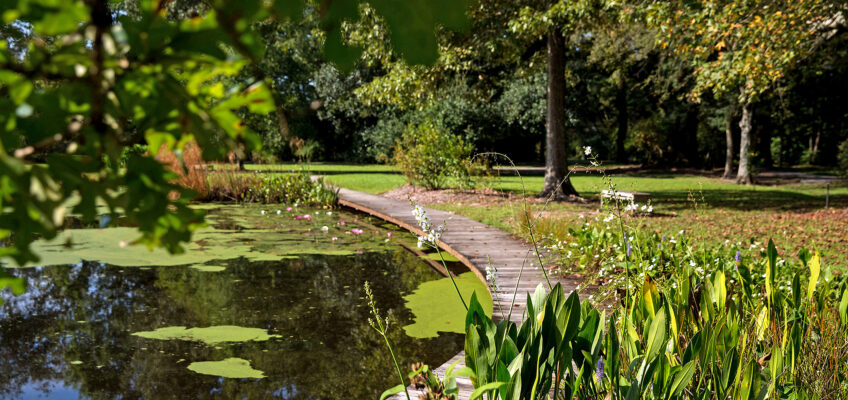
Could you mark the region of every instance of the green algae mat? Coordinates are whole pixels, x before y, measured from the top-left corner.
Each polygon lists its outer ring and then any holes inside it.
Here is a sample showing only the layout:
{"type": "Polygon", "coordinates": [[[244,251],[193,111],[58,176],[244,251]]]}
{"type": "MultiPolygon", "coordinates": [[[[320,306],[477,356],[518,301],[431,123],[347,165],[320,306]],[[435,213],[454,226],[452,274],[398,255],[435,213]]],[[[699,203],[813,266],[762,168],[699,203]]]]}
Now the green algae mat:
{"type": "MultiPolygon", "coordinates": [[[[410,336],[420,338],[438,337],[440,333],[449,332],[461,334],[465,332],[465,324],[466,311],[449,277],[436,280],[423,283],[412,293],[404,297],[407,306],[414,315],[415,322],[404,327],[405,332],[410,336]]],[[[484,283],[473,272],[466,272],[456,277],[455,281],[464,300],[468,302],[472,294],[476,293],[477,297],[487,314],[491,317],[493,308],[492,299],[484,283]]]]}
{"type": "Polygon", "coordinates": [[[178,340],[199,341],[211,345],[227,342],[264,341],[274,337],[281,337],[278,335],[271,335],[264,329],[240,327],[227,325],[228,326],[216,326],[200,328],[192,328],[188,329],[183,326],[175,326],[160,328],[153,331],[146,331],[133,333],[133,335],[149,339],[170,340],[178,340]]]}
{"type": "Polygon", "coordinates": [[[102,229],[67,229],[52,240],[37,240],[32,245],[33,251],[41,260],[24,266],[74,264],[84,261],[95,261],[118,266],[165,266],[188,265],[207,272],[219,271],[220,261],[243,257],[252,261],[271,261],[286,258],[296,258],[302,254],[348,255],[369,251],[382,251],[391,245],[386,232],[371,228],[376,221],[344,212],[298,208],[290,210],[266,206],[248,205],[207,207],[209,226],[196,232],[182,254],[169,254],[163,249],[151,249],[133,243],[139,236],[134,227],[114,227],[102,229]],[[211,267],[204,264],[217,263],[211,267]]]}
{"type": "Polygon", "coordinates": [[[239,358],[234,357],[219,361],[192,362],[187,368],[192,371],[201,374],[230,378],[252,378],[259,379],[264,378],[264,372],[251,368],[249,361],[239,358]]]}

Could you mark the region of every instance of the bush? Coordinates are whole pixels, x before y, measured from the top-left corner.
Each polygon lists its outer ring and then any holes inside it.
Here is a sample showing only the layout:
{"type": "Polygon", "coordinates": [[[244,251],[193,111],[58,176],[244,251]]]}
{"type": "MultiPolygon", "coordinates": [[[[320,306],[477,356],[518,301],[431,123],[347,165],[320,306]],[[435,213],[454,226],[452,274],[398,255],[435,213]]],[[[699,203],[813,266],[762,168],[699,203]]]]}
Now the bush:
{"type": "Polygon", "coordinates": [[[450,186],[465,188],[472,186],[472,177],[485,170],[485,166],[471,159],[473,148],[460,137],[451,134],[439,125],[427,119],[424,123],[408,125],[400,140],[396,142],[393,162],[403,173],[410,183],[432,189],[437,189],[450,186]]]}
{"type": "Polygon", "coordinates": [[[334,206],[338,200],[338,192],[324,185],[323,178],[313,181],[308,174],[300,173],[298,174],[266,176],[260,176],[248,189],[243,198],[244,201],[270,204],[276,203],[310,205],[317,206],[334,206]]]}
{"type": "Polygon", "coordinates": [[[848,176],[848,139],[847,139],[841,143],[838,148],[837,157],[837,162],[840,173],[844,176],[848,176]]]}
{"type": "Polygon", "coordinates": [[[271,204],[295,204],[328,207],[336,206],[338,200],[337,190],[325,186],[322,179],[314,181],[305,173],[286,175],[278,175],[270,176],[236,172],[232,171],[222,171],[209,174],[208,186],[204,192],[204,196],[196,198],[201,201],[226,201],[271,204]]]}

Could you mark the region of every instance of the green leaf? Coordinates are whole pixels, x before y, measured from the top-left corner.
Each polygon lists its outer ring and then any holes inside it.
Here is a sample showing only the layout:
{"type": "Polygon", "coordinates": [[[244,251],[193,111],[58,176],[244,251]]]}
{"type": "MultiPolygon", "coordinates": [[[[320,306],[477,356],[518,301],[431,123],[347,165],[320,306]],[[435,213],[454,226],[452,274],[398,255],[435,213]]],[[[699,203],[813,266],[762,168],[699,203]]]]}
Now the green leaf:
{"type": "Polygon", "coordinates": [[[481,397],[485,393],[490,391],[497,390],[504,386],[508,384],[508,382],[492,382],[477,388],[473,391],[470,397],[470,400],[474,400],[481,397]]]}
{"type": "Polygon", "coordinates": [[[404,391],[406,387],[402,384],[398,385],[393,387],[389,389],[388,389],[382,393],[379,399],[383,400],[390,396],[397,394],[404,391]]]}
{"type": "Polygon", "coordinates": [[[660,309],[657,313],[651,324],[648,335],[646,339],[647,347],[645,352],[646,360],[651,361],[653,360],[663,347],[666,340],[666,318],[664,310],[660,309]]]}
{"type": "Polygon", "coordinates": [[[677,397],[689,383],[695,372],[696,363],[694,360],[687,363],[676,373],[669,390],[669,394],[668,399],[677,397]]]}
{"type": "Polygon", "coordinates": [[[848,324],[848,286],[846,286],[842,293],[842,296],[838,308],[839,314],[843,325],[848,324]]]}

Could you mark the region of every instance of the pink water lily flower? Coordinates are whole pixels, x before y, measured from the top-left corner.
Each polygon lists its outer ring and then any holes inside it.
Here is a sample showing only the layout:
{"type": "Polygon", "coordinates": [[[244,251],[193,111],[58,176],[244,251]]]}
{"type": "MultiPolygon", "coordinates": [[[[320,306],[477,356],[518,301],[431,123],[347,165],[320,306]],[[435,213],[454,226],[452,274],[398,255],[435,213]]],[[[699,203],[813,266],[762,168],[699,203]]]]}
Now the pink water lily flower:
{"type": "Polygon", "coordinates": [[[311,215],[308,214],[303,217],[304,218],[307,220],[310,220],[310,222],[312,218],[311,215]]]}
{"type": "Polygon", "coordinates": [[[345,224],[345,222],[344,221],[340,221],[339,224],[339,225],[344,226],[345,224]]]}
{"type": "Polygon", "coordinates": [[[338,239],[338,237],[332,237],[332,241],[337,241],[338,239]]]}
{"type": "Polygon", "coordinates": [[[286,211],[292,211],[293,208],[292,207],[288,207],[287,206],[286,211]]]}
{"type": "Polygon", "coordinates": [[[360,229],[357,229],[355,228],[351,230],[351,232],[357,235],[359,235],[363,233],[364,232],[360,229]]]}
{"type": "Polygon", "coordinates": [[[392,232],[388,232],[387,235],[390,239],[393,235],[393,234],[392,232]]]}
{"type": "Polygon", "coordinates": [[[303,219],[301,218],[303,217],[299,215],[295,217],[297,220],[303,219]]]}

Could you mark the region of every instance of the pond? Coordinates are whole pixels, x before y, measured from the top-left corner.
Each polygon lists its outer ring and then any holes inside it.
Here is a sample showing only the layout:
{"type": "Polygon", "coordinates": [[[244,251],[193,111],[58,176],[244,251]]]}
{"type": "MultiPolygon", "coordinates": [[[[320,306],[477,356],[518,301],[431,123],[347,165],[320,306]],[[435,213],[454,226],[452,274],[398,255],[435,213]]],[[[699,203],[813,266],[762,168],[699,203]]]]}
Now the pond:
{"type": "MultiPolygon", "coordinates": [[[[41,265],[7,269],[7,273],[27,278],[28,290],[17,297],[3,290],[0,311],[0,398],[102,399],[121,398],[172,399],[197,398],[372,399],[397,382],[391,358],[381,337],[368,326],[369,311],[364,298],[363,283],[370,282],[382,313],[391,317],[390,339],[397,348],[403,367],[420,360],[436,367],[463,349],[463,310],[447,280],[420,255],[412,252],[416,238],[370,217],[336,210],[272,209],[253,206],[214,206],[209,209],[210,226],[202,229],[183,255],[175,256],[129,244],[135,236],[131,227],[72,229],[53,241],[39,241],[33,246],[42,257],[41,265]]],[[[489,298],[483,283],[457,263],[451,263],[465,296],[476,290],[478,297],[489,298]]]]}

